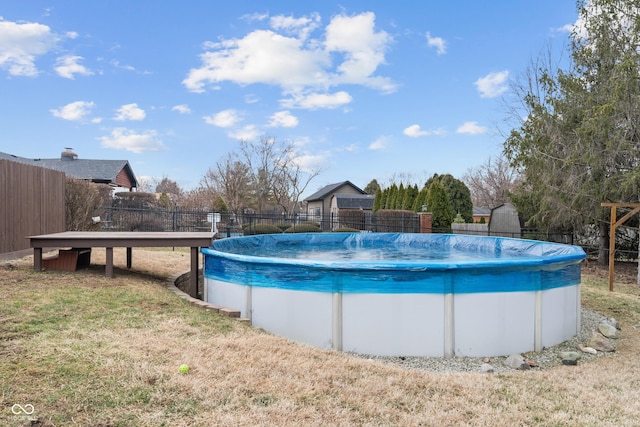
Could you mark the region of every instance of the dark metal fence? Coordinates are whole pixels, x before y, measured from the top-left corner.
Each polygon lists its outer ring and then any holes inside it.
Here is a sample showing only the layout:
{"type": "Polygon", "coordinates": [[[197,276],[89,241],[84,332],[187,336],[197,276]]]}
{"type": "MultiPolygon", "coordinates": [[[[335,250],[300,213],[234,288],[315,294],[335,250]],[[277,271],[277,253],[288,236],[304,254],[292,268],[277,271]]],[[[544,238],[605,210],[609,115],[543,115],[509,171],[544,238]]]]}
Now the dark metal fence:
{"type": "MultiPolygon", "coordinates": [[[[99,211],[101,231],[217,231],[219,237],[232,237],[270,232],[342,231],[355,230],[366,232],[387,232],[416,233],[420,232],[420,219],[418,214],[399,212],[394,215],[379,215],[363,212],[346,212],[324,215],[269,213],[221,214],[217,219],[212,213],[201,210],[189,210],[181,209],[105,207],[99,211]]],[[[541,232],[534,229],[523,228],[512,233],[500,232],[499,236],[581,245],[589,255],[597,255],[598,249],[597,242],[587,241],[571,232],[541,232]]],[[[468,227],[465,231],[457,233],[476,235],[493,235],[487,227],[468,227]]],[[[452,233],[451,228],[432,228],[431,233],[452,233]]],[[[626,256],[617,254],[623,258],[632,258],[637,253],[626,256]]]]}
{"type": "Polygon", "coordinates": [[[207,211],[185,210],[178,208],[173,209],[151,208],[134,208],[112,207],[103,207],[98,213],[100,220],[100,227],[101,231],[162,231],[183,232],[206,231],[212,230],[212,224],[207,211]]]}

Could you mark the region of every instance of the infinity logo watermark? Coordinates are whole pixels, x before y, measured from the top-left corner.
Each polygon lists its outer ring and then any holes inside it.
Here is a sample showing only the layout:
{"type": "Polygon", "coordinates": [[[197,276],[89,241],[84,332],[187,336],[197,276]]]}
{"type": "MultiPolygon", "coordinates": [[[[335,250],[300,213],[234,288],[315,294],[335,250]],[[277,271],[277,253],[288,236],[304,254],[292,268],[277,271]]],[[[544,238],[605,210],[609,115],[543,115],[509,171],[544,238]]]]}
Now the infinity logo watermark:
{"type": "Polygon", "coordinates": [[[22,405],[18,404],[14,404],[11,408],[11,412],[16,415],[24,414],[26,415],[30,415],[34,413],[35,409],[33,405],[31,404],[22,405]]]}

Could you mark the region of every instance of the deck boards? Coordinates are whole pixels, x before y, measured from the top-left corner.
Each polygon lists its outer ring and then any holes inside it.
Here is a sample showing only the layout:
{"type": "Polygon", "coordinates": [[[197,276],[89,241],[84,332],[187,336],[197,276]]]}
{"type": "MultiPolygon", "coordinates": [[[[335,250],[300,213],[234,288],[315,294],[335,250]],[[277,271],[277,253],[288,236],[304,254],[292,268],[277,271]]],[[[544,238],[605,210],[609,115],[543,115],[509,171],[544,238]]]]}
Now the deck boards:
{"type": "Polygon", "coordinates": [[[106,247],[106,257],[105,274],[109,277],[113,277],[113,247],[127,247],[127,267],[131,268],[131,248],[136,247],[191,247],[191,261],[189,294],[196,298],[198,289],[198,255],[200,247],[209,247],[214,236],[214,232],[102,232],[68,231],[66,232],[32,236],[27,237],[30,241],[30,245],[34,250],[34,271],[42,271],[43,263],[42,254],[43,248],[75,247],[80,248],[106,247]]]}

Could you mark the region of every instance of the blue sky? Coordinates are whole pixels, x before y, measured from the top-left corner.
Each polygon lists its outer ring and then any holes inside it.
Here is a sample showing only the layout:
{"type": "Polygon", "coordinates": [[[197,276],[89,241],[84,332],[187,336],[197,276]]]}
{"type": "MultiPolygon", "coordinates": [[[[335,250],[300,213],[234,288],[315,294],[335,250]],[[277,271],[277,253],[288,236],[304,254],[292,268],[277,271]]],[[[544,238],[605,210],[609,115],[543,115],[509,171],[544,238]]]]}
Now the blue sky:
{"type": "Polygon", "coordinates": [[[419,184],[434,173],[449,173],[458,178],[500,152],[510,82],[521,77],[532,60],[549,47],[562,52],[577,16],[574,0],[422,1],[212,1],[0,1],[0,151],[30,158],[56,158],[68,146],[85,159],[127,159],[138,177],[150,181],[168,177],[187,190],[195,188],[208,169],[229,152],[238,149],[238,139],[259,139],[266,135],[295,144],[301,167],[321,169],[305,196],[327,184],[349,180],[362,188],[374,178],[382,184],[401,179],[419,184]]]}

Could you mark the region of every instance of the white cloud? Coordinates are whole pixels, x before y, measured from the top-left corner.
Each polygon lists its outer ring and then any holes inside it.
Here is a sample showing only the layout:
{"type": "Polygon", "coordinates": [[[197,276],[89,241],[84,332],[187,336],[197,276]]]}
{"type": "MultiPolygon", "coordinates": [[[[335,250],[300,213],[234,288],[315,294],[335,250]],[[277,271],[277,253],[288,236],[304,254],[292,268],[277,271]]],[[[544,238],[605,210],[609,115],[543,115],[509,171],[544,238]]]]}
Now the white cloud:
{"type": "Polygon", "coordinates": [[[270,18],[270,24],[273,29],[277,30],[281,30],[287,33],[296,35],[298,37],[303,40],[307,39],[310,33],[318,27],[321,19],[319,14],[314,13],[309,16],[305,16],[300,18],[296,18],[289,16],[278,15],[270,18]]]}
{"type": "Polygon", "coordinates": [[[508,83],[509,71],[507,70],[491,73],[478,79],[474,83],[477,87],[481,97],[486,98],[491,98],[499,96],[506,92],[508,89],[508,83]]]}
{"type": "Polygon", "coordinates": [[[330,52],[344,52],[345,60],[337,68],[341,74],[336,78],[338,83],[360,84],[377,88],[387,92],[395,91],[395,84],[387,78],[373,76],[373,74],[381,64],[385,64],[385,53],[393,39],[389,34],[383,31],[375,32],[375,14],[371,12],[367,12],[353,16],[340,15],[333,18],[326,29],[325,48],[330,52]]]}
{"type": "Polygon", "coordinates": [[[390,141],[389,138],[383,135],[379,137],[374,141],[370,144],[368,148],[371,150],[381,150],[385,148],[386,148],[390,141]]]}
{"type": "Polygon", "coordinates": [[[241,116],[236,110],[232,109],[227,109],[229,110],[224,110],[210,116],[205,116],[204,119],[206,123],[219,127],[223,128],[227,128],[232,127],[242,120],[241,116]]]}
{"type": "Polygon", "coordinates": [[[481,126],[475,121],[470,121],[464,123],[456,129],[456,133],[462,134],[466,134],[475,135],[486,133],[489,128],[481,126]]]}
{"type": "Polygon", "coordinates": [[[429,31],[426,33],[427,43],[429,47],[431,47],[435,48],[438,55],[442,55],[446,53],[446,42],[443,38],[439,37],[432,37],[429,31]]]}
{"type": "Polygon", "coordinates": [[[0,16],[0,68],[7,69],[10,75],[19,76],[36,76],[38,73],[35,63],[36,57],[43,55],[55,48],[60,39],[60,37],[51,31],[50,27],[42,24],[34,23],[18,23],[4,20],[0,16]]]}
{"type": "Polygon", "coordinates": [[[298,118],[291,114],[289,111],[285,110],[286,111],[275,112],[270,118],[269,127],[281,127],[288,128],[295,127],[299,124],[298,118]]]}
{"type": "Polygon", "coordinates": [[[256,21],[263,21],[268,19],[269,15],[268,13],[252,13],[248,14],[245,14],[239,18],[243,20],[250,23],[256,21]]]}
{"type": "Polygon", "coordinates": [[[445,133],[444,129],[440,128],[441,129],[429,130],[422,130],[420,125],[415,124],[408,127],[403,130],[403,134],[412,138],[416,138],[424,136],[437,135],[444,135],[445,133]]]}
{"type": "Polygon", "coordinates": [[[311,110],[320,109],[334,109],[351,103],[353,99],[349,93],[344,91],[340,91],[332,94],[315,93],[303,95],[304,94],[294,94],[292,98],[280,101],[282,105],[288,108],[298,108],[311,110]]]}
{"type": "Polygon", "coordinates": [[[176,111],[182,114],[189,114],[191,113],[191,109],[185,104],[179,104],[181,105],[176,105],[172,107],[172,111],[176,111]]]}
{"type": "Polygon", "coordinates": [[[90,113],[95,104],[93,102],[81,101],[77,101],[68,104],[57,109],[51,109],[50,112],[56,117],[66,120],[73,121],[77,121],[81,120],[90,113]]]}
{"type": "Polygon", "coordinates": [[[244,96],[244,101],[248,104],[252,104],[256,103],[260,101],[260,98],[254,94],[249,94],[244,96]]]}
{"type": "Polygon", "coordinates": [[[314,171],[323,169],[328,157],[327,153],[321,154],[310,154],[306,153],[297,156],[292,159],[295,164],[299,166],[301,170],[308,173],[314,171]]]}
{"type": "Polygon", "coordinates": [[[219,84],[226,81],[242,85],[260,83],[278,86],[287,94],[310,91],[319,88],[323,89],[340,84],[354,84],[372,87],[385,92],[393,92],[397,86],[388,78],[375,75],[379,65],[384,64],[385,54],[393,38],[384,31],[375,31],[375,14],[368,12],[353,16],[340,15],[333,17],[321,37],[311,38],[310,34],[320,24],[319,16],[299,18],[278,16],[271,19],[272,29],[254,31],[241,38],[205,43],[204,47],[207,51],[200,55],[201,63],[199,67],[191,69],[182,83],[189,91],[202,92],[209,88],[217,89],[219,84]]]}
{"type": "Polygon", "coordinates": [[[65,55],[67,56],[58,57],[56,61],[56,67],[53,67],[59,76],[70,79],[74,79],[74,74],[87,75],[91,75],[94,73],[79,63],[84,59],[80,56],[65,55]]]}
{"type": "Polygon", "coordinates": [[[239,140],[256,140],[260,135],[259,130],[253,125],[248,125],[242,128],[228,133],[228,137],[239,140]]]}
{"type": "Polygon", "coordinates": [[[557,28],[554,28],[553,30],[554,32],[563,33],[570,33],[572,32],[574,28],[574,24],[566,24],[562,26],[557,28]]]}
{"type": "Polygon", "coordinates": [[[125,70],[130,71],[136,71],[135,67],[126,64],[122,64],[117,60],[115,59],[110,61],[111,65],[115,67],[116,68],[125,70]]]}
{"type": "Polygon", "coordinates": [[[146,114],[144,110],[138,107],[136,103],[129,104],[123,105],[118,109],[114,120],[119,121],[125,121],[129,120],[134,121],[139,121],[143,120],[146,116],[146,114]]]}
{"type": "Polygon", "coordinates": [[[126,128],[114,128],[111,132],[111,136],[106,136],[99,138],[103,147],[124,150],[139,154],[138,153],[159,151],[166,149],[161,141],[157,139],[157,131],[149,131],[140,133],[126,128]]]}
{"type": "Polygon", "coordinates": [[[316,84],[328,78],[321,65],[326,59],[323,52],[315,50],[305,50],[301,41],[297,39],[280,35],[272,31],[264,30],[257,30],[240,39],[208,44],[212,50],[204,53],[200,56],[202,63],[200,68],[192,69],[183,81],[188,90],[195,92],[204,92],[204,87],[208,84],[216,84],[224,81],[228,81],[241,85],[247,85],[255,83],[263,83],[292,88],[309,84],[316,84]]]}

